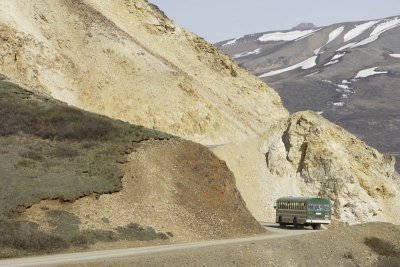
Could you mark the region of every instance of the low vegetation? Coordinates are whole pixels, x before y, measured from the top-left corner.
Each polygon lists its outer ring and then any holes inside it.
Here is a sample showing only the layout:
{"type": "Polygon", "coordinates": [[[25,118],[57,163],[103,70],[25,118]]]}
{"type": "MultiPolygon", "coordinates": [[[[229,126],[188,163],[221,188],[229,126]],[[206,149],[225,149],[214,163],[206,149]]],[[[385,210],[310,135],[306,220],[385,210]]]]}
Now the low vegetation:
{"type": "Polygon", "coordinates": [[[1,257],[8,257],[22,251],[29,253],[58,251],[73,246],[86,246],[97,241],[113,241],[121,239],[140,240],[167,239],[169,235],[158,233],[152,228],[143,228],[133,223],[112,231],[92,230],[79,230],[79,217],[62,211],[48,211],[49,224],[55,228],[52,233],[43,232],[36,224],[29,222],[16,222],[10,219],[15,214],[44,199],[58,199],[62,201],[73,201],[81,197],[89,195],[115,192],[121,189],[122,168],[120,164],[126,162],[126,155],[135,149],[141,141],[152,139],[170,139],[170,135],[86,112],[40,95],[34,94],[6,81],[0,79],[0,245],[1,257]]]}
{"type": "Polygon", "coordinates": [[[391,267],[400,266],[400,247],[396,247],[395,245],[390,242],[384,240],[384,239],[376,237],[367,237],[364,241],[365,244],[376,253],[379,255],[378,266],[387,267],[391,267]]]}
{"type": "Polygon", "coordinates": [[[2,198],[0,205],[0,214],[10,214],[10,212],[20,211],[43,199],[59,199],[65,201],[72,201],[80,197],[94,193],[100,194],[114,192],[120,190],[122,173],[118,163],[124,163],[123,156],[133,150],[137,143],[151,138],[160,139],[166,139],[172,137],[163,133],[86,112],[42,96],[34,94],[6,81],[0,81],[0,194],[2,198]]]}
{"type": "Polygon", "coordinates": [[[0,218],[0,258],[16,257],[22,255],[50,253],[59,252],[70,247],[87,247],[99,241],[106,242],[113,242],[119,240],[133,240],[137,241],[164,240],[170,237],[165,233],[157,232],[151,227],[144,228],[135,223],[131,223],[123,227],[118,227],[113,231],[109,231],[97,229],[80,230],[80,220],[76,215],[62,210],[52,210],[47,212],[49,223],[53,230],[48,232],[39,229],[39,226],[35,223],[24,221],[13,221],[6,218],[0,218]]]}

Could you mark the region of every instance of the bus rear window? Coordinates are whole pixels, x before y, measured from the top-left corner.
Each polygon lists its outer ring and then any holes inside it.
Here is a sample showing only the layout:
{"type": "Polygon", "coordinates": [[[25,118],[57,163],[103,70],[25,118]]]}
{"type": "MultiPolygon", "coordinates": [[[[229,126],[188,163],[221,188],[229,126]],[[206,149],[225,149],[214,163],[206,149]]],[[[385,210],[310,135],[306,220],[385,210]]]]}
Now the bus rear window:
{"type": "Polygon", "coordinates": [[[308,208],[309,210],[324,211],[322,210],[326,211],[330,211],[330,205],[328,204],[308,204],[308,208]]]}

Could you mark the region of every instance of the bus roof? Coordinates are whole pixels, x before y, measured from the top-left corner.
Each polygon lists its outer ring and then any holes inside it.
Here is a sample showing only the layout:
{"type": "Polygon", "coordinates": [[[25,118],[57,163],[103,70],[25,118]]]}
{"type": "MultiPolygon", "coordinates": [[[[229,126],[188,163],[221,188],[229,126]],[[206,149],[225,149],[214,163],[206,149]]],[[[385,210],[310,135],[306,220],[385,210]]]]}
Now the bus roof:
{"type": "Polygon", "coordinates": [[[328,198],[320,197],[311,196],[313,197],[294,196],[288,196],[286,197],[282,197],[277,199],[277,202],[307,202],[311,200],[325,200],[330,202],[330,200],[328,198]]]}

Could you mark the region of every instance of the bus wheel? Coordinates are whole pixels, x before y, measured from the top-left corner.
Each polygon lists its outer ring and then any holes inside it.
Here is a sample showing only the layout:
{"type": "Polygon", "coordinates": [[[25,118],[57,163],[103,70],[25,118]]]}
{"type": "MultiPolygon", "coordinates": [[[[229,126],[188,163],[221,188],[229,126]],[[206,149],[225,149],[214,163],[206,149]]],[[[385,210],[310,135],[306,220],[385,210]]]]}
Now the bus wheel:
{"type": "Polygon", "coordinates": [[[293,220],[293,224],[295,229],[298,229],[299,227],[297,220],[297,218],[296,216],[293,220]]]}
{"type": "Polygon", "coordinates": [[[321,224],[313,224],[313,226],[312,226],[314,230],[320,230],[321,228],[321,224]]]}
{"type": "Polygon", "coordinates": [[[286,225],[282,222],[282,218],[280,215],[278,221],[279,222],[279,226],[282,228],[286,227],[284,226],[286,225]]]}

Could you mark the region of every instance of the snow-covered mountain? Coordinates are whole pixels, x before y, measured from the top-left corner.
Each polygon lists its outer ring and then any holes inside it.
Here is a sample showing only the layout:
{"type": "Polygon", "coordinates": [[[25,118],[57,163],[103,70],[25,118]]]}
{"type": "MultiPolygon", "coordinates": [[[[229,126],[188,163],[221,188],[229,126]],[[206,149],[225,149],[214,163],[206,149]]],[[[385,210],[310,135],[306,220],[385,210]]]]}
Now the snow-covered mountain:
{"type": "Polygon", "coordinates": [[[399,158],[400,150],[400,16],[368,21],[340,23],[328,26],[309,29],[259,33],[221,42],[215,44],[232,57],[240,64],[275,88],[280,94],[285,106],[292,112],[308,109],[316,111],[332,121],[346,128],[383,152],[394,154],[399,158]]]}

